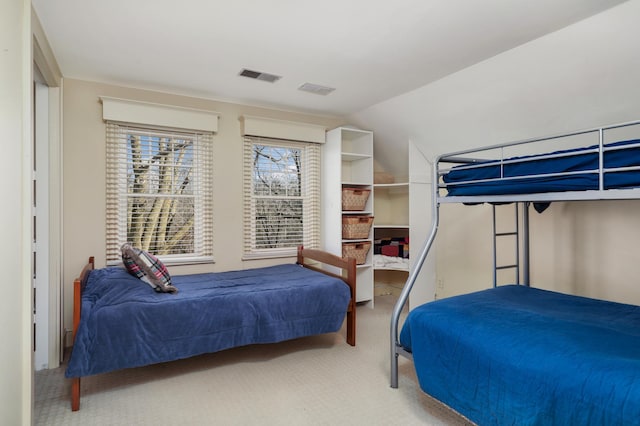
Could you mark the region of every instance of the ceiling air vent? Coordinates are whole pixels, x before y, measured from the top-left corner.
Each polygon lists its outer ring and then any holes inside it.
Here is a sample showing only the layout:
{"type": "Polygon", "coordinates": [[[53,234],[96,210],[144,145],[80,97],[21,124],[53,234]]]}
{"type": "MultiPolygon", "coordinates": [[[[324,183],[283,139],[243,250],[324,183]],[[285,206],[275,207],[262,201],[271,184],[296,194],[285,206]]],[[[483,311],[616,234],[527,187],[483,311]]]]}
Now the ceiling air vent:
{"type": "Polygon", "coordinates": [[[326,95],[327,95],[335,90],[335,88],[328,87],[310,83],[305,83],[298,87],[299,90],[304,91],[311,93],[325,96],[326,95]]]}
{"type": "Polygon", "coordinates": [[[242,69],[239,74],[241,76],[268,82],[273,83],[280,79],[282,77],[277,75],[245,69],[242,69]]]}

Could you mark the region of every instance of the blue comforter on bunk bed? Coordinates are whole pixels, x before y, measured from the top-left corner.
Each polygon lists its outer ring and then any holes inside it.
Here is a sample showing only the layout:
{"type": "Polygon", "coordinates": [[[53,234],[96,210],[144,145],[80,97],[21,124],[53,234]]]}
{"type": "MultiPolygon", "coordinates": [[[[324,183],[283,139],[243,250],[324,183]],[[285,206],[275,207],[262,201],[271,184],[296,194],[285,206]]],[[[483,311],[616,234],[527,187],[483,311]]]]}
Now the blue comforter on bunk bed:
{"type": "MultiPolygon", "coordinates": [[[[443,175],[443,181],[447,184],[448,196],[463,196],[521,194],[567,191],[598,190],[599,186],[599,176],[597,172],[599,165],[599,152],[586,152],[598,148],[598,144],[584,148],[557,151],[545,154],[508,158],[517,162],[503,164],[498,160],[475,163],[473,169],[462,166],[453,167],[447,174],[443,175]],[[532,175],[563,173],[574,172],[574,174],[558,176],[534,176],[532,175]],[[549,154],[563,154],[559,157],[547,158],[549,154]],[[480,182],[464,183],[476,180],[487,180],[480,182]]],[[[640,140],[631,140],[606,144],[605,149],[619,147],[625,148],[603,152],[603,168],[613,168],[635,166],[640,166],[640,147],[625,147],[626,145],[639,144],[640,140]]],[[[604,174],[604,189],[618,189],[640,186],[640,175],[638,171],[621,170],[604,174]]]]}
{"type": "Polygon", "coordinates": [[[640,424],[640,307],[568,295],[521,286],[510,285],[427,303],[410,312],[401,332],[400,343],[412,352],[420,386],[426,392],[480,425],[625,425],[640,424]]]}
{"type": "Polygon", "coordinates": [[[176,294],[156,293],[146,284],[119,267],[98,269],[90,272],[82,297],[81,319],[65,377],[79,377],[127,368],[174,360],[249,344],[278,342],[299,337],[338,331],[342,325],[350,299],[350,288],[341,280],[291,263],[270,267],[228,272],[175,276],[171,280],[179,290],[176,294]]]}

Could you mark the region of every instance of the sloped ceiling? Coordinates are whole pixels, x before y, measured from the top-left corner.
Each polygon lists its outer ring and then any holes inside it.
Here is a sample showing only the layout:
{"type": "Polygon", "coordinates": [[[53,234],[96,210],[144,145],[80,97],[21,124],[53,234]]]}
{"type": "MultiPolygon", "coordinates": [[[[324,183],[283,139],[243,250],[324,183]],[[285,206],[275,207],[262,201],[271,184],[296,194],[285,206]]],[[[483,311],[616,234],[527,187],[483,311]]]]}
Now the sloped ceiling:
{"type": "Polygon", "coordinates": [[[377,103],[428,84],[440,78],[600,12],[623,2],[618,0],[397,0],[392,2],[376,0],[273,0],[269,1],[247,0],[220,1],[204,0],[33,0],[33,4],[58,61],[64,77],[101,82],[206,98],[333,116],[347,116],[377,103]],[[283,76],[275,83],[253,80],[237,75],[244,68],[283,76]],[[332,87],[337,90],[325,96],[299,91],[298,87],[305,82],[332,87]]]}

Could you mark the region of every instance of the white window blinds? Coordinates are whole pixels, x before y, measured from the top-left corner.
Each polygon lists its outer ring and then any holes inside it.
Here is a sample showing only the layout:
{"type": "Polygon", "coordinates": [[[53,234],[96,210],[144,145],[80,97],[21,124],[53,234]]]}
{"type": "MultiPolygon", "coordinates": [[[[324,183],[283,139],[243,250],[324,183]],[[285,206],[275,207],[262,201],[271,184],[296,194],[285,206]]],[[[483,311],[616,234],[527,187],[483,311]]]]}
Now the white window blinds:
{"type": "Polygon", "coordinates": [[[296,247],[301,244],[310,248],[318,248],[320,236],[320,148],[318,144],[253,137],[245,137],[244,144],[244,248],[245,258],[290,256],[295,255],[296,247]]]}
{"type": "Polygon", "coordinates": [[[106,236],[108,264],[118,263],[121,259],[120,247],[125,241],[159,256],[164,262],[173,263],[212,262],[212,160],[211,156],[212,132],[174,131],[146,126],[130,125],[108,121],[106,126],[107,166],[106,188],[107,220],[106,236]]]}

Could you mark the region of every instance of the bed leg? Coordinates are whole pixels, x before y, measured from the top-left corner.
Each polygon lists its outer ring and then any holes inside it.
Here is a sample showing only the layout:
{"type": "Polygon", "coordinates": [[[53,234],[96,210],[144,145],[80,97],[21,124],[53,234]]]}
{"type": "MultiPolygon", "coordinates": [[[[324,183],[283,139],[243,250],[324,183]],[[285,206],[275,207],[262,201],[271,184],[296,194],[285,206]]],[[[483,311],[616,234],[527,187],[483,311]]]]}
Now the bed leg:
{"type": "Polygon", "coordinates": [[[71,395],[71,407],[72,411],[78,411],[80,407],[80,378],[78,377],[76,378],[72,378],[71,395]]]}
{"type": "Polygon", "coordinates": [[[350,309],[347,313],[347,343],[352,346],[356,346],[356,310],[355,303],[351,303],[350,309]]]}
{"type": "Polygon", "coordinates": [[[398,388],[398,353],[394,350],[391,356],[390,382],[390,387],[395,389],[398,388]]]}

